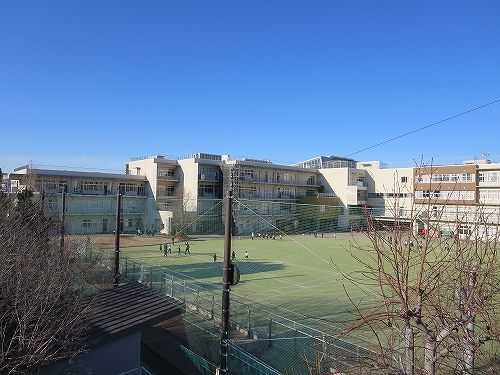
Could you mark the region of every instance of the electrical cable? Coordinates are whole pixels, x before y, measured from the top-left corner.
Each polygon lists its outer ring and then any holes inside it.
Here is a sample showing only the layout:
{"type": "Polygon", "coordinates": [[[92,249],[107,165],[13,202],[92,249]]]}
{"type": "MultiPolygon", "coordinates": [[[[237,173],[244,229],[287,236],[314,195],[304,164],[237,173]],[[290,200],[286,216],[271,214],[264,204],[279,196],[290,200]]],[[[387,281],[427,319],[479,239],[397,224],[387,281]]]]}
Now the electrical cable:
{"type": "Polygon", "coordinates": [[[387,140],[365,148],[349,154],[343,157],[348,157],[381,145],[395,140],[406,136],[420,131],[436,125],[450,120],[472,112],[478,110],[496,103],[500,102],[500,99],[488,103],[480,106],[466,111],[447,118],[433,123],[417,129],[387,140]]]}

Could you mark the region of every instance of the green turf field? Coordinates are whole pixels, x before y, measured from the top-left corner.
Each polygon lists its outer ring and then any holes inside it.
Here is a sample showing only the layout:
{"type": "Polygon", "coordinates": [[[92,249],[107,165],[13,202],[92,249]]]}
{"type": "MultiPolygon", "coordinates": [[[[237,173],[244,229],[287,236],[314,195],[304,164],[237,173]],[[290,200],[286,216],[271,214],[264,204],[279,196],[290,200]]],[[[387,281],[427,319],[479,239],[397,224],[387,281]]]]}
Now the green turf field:
{"type": "MultiPolygon", "coordinates": [[[[310,317],[333,318],[346,312],[345,306],[348,302],[344,288],[348,289],[351,299],[361,292],[342,277],[332,264],[336,263],[342,271],[347,273],[360,268],[359,264],[348,252],[353,241],[370,247],[370,241],[362,234],[341,233],[334,235],[330,233],[323,235],[301,235],[272,239],[241,237],[234,237],[230,249],[236,253],[236,263],[241,273],[240,283],[232,287],[231,298],[261,304],[284,314],[292,312],[310,317]],[[247,260],[244,256],[246,251],[249,255],[247,260]]],[[[185,255],[185,243],[171,245],[172,251],[166,258],[158,245],[122,248],[121,257],[140,260],[156,268],[161,268],[177,277],[196,282],[206,288],[221,292],[224,241],[222,237],[190,238],[190,254],[185,255]],[[217,258],[215,262],[213,256],[215,252],[217,258]],[[177,249],[180,244],[181,254],[177,249]]]]}

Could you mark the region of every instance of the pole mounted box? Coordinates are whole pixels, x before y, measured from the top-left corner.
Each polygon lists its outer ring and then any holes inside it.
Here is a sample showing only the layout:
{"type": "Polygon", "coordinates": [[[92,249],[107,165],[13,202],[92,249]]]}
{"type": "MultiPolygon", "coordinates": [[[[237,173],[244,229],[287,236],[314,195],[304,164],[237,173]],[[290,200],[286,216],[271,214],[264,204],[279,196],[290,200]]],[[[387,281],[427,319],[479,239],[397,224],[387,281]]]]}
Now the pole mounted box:
{"type": "Polygon", "coordinates": [[[239,269],[236,265],[232,263],[231,266],[230,272],[231,274],[230,281],[230,285],[236,285],[240,280],[240,273],[239,269]]]}

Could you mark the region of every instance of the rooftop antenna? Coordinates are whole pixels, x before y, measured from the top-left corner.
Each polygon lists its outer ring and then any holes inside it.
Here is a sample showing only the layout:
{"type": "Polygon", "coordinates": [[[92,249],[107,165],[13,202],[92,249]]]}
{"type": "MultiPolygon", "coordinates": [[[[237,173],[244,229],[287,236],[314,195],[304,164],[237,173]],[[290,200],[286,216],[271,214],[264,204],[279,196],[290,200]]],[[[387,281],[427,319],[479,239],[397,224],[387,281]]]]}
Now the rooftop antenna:
{"type": "Polygon", "coordinates": [[[488,152],[483,152],[482,155],[483,158],[487,159],[490,155],[490,153],[488,152]]]}

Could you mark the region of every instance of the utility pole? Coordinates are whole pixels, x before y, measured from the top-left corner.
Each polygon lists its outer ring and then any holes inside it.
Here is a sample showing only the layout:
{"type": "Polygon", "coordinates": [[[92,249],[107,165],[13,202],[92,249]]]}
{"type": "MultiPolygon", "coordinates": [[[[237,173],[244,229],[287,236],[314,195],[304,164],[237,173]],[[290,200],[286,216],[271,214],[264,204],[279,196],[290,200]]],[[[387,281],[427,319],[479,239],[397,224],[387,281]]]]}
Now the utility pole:
{"type": "Polygon", "coordinates": [[[114,276],[115,274],[114,283],[114,287],[117,287],[119,283],[119,253],[120,243],[119,245],[120,237],[120,233],[121,227],[120,229],[121,209],[121,202],[122,196],[119,191],[117,194],[116,221],[115,234],[115,259],[114,276]]]}
{"type": "Polygon", "coordinates": [[[225,231],[224,253],[223,272],[222,297],[221,333],[220,346],[220,366],[218,370],[218,375],[223,375],[227,374],[227,349],[229,337],[230,303],[230,286],[232,282],[233,275],[230,255],[231,255],[232,220],[232,191],[229,189],[226,204],[225,231]]]}

